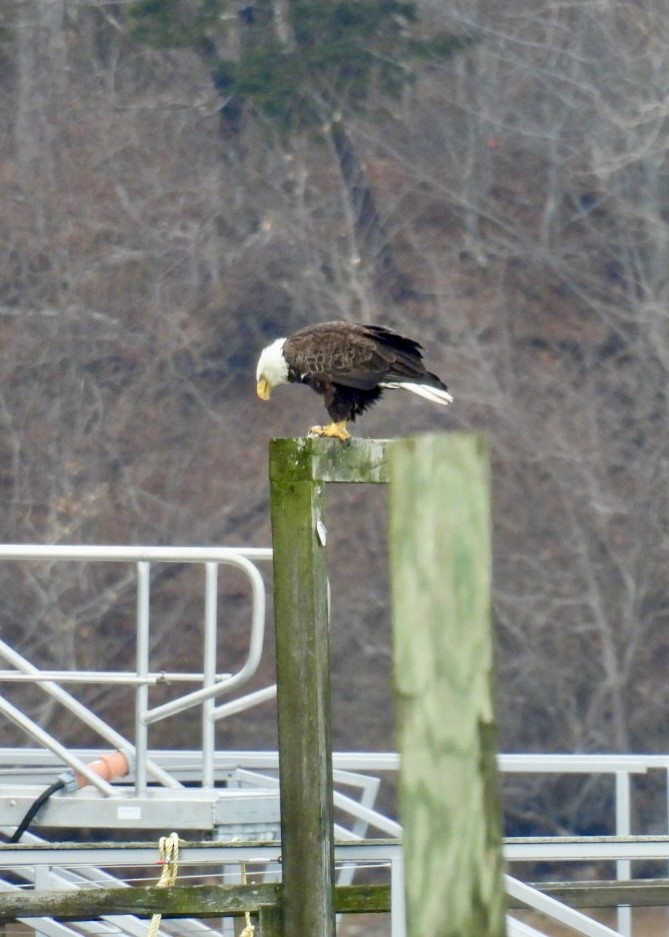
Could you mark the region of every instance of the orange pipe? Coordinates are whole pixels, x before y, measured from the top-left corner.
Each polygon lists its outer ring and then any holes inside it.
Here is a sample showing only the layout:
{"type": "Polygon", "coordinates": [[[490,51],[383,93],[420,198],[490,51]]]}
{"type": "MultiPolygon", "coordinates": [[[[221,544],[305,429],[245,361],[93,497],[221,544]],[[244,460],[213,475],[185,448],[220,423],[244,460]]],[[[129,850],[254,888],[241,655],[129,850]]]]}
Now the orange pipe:
{"type": "MultiPolygon", "coordinates": [[[[116,778],[125,776],[129,773],[130,767],[126,757],[121,751],[117,751],[110,754],[102,756],[87,765],[88,769],[92,771],[105,780],[110,782],[116,778]]],[[[84,776],[75,772],[75,776],[77,780],[78,786],[80,788],[90,783],[84,776]]]]}

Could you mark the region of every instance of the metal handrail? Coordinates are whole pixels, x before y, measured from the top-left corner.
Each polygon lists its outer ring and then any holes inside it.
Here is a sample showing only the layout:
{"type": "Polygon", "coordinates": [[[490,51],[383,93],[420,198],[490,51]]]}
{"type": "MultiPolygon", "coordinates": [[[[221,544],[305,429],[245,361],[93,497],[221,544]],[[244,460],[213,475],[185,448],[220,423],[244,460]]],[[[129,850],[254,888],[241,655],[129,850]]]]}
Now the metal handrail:
{"type": "Polygon", "coordinates": [[[544,914],[552,920],[561,923],[584,937],[619,937],[620,931],[616,931],[576,910],[509,875],[504,875],[507,894],[521,901],[530,907],[544,914]]]}
{"type": "MultiPolygon", "coordinates": [[[[256,563],[272,559],[271,549],[267,548],[0,545],[0,561],[26,561],[123,562],[135,565],[137,574],[137,671],[101,672],[41,671],[0,639],[0,654],[15,671],[0,671],[0,681],[18,683],[32,680],[111,745],[126,753],[133,764],[136,794],[144,793],[150,776],[166,787],[181,788],[177,769],[148,756],[148,725],[197,706],[202,708],[202,787],[213,787],[220,758],[214,747],[215,720],[274,697],[275,687],[264,688],[216,707],[216,697],[244,684],[258,668],[264,640],[265,587],[256,563]],[[201,564],[205,575],[205,595],[203,669],[201,674],[160,674],[150,669],[149,648],[151,565],[157,563],[201,564]],[[249,580],[252,599],[251,629],[246,660],[234,674],[215,673],[218,585],[218,567],[223,564],[236,566],[249,580]],[[133,686],[135,694],[135,745],[128,741],[58,684],[91,681],[133,686]],[[182,683],[202,681],[202,687],[159,706],[149,708],[149,687],[171,680],[182,683]]],[[[520,862],[536,856],[541,847],[545,856],[570,858],[599,857],[616,861],[618,878],[628,878],[630,860],[647,855],[665,859],[669,854],[669,837],[625,837],[630,829],[630,783],[632,775],[660,767],[669,774],[669,755],[525,755],[499,755],[500,769],[514,773],[604,773],[614,776],[616,788],[616,830],[619,835],[600,842],[590,837],[571,841],[564,840],[505,843],[506,859],[520,862]]],[[[6,700],[0,699],[0,710],[61,762],[87,777],[103,796],[113,796],[114,788],[88,770],[79,753],[69,751],[6,700]]],[[[339,770],[396,770],[399,759],[395,753],[335,753],[333,760],[339,770]]],[[[395,835],[400,828],[386,817],[380,824],[371,804],[360,804],[338,791],[335,801],[366,828],[368,824],[395,835]]],[[[237,760],[250,767],[275,767],[276,753],[224,753],[231,765],[237,760]]],[[[623,906],[618,913],[618,933],[630,934],[629,912],[623,906]]],[[[535,898],[525,886],[511,882],[511,890],[521,889],[527,898],[535,898]]],[[[527,935],[526,925],[516,924],[527,935]]]]}
{"type": "MultiPolygon", "coordinates": [[[[215,720],[224,714],[226,707],[214,707],[215,697],[244,685],[256,671],[262,655],[265,623],[265,584],[255,562],[272,560],[272,550],[268,548],[48,545],[0,544],[0,561],[41,561],[122,562],[135,564],[137,580],[137,643],[135,672],[42,671],[0,639],[0,655],[15,671],[0,671],[0,682],[33,682],[107,742],[122,751],[134,767],[136,794],[145,793],[149,776],[166,787],[181,787],[181,783],[148,758],[148,725],[196,706],[202,706],[203,787],[214,785],[215,720]],[[198,674],[159,674],[150,670],[149,650],[151,567],[155,563],[199,564],[205,568],[204,650],[202,672],[198,674]],[[215,669],[218,569],[221,564],[235,566],[246,576],[251,588],[251,623],[248,650],[244,664],[234,673],[217,674],[215,669]],[[133,744],[65,690],[59,684],[89,682],[133,686],[135,695],[135,736],[133,744]],[[171,681],[178,682],[203,682],[203,686],[153,709],[149,707],[149,687],[171,681]]],[[[3,712],[39,744],[48,749],[93,783],[104,796],[113,795],[113,788],[90,772],[76,758],[68,756],[60,743],[4,700],[3,712]]]]}
{"type": "MultiPolygon", "coordinates": [[[[143,677],[138,677],[134,672],[122,671],[96,671],[76,672],[65,670],[42,670],[38,673],[33,675],[7,670],[0,670],[0,683],[35,683],[51,681],[61,683],[98,685],[103,684],[128,685],[147,684],[151,686],[168,685],[174,683],[190,683],[201,682],[203,674],[194,672],[190,673],[166,671],[152,672],[143,677]]],[[[230,678],[232,674],[218,674],[216,680],[223,681],[230,678]]]]}
{"type": "MultiPolygon", "coordinates": [[[[55,682],[49,681],[39,684],[40,688],[91,729],[111,746],[123,752],[131,764],[134,760],[134,747],[132,743],[55,682]]],[[[29,661],[0,639],[0,656],[19,670],[27,674],[39,674],[39,669],[29,661]]],[[[152,761],[146,767],[157,782],[169,787],[177,788],[183,786],[156,763],[152,761]]],[[[21,727],[42,746],[62,759],[59,742],[43,730],[43,736],[38,738],[34,731],[29,731],[26,725],[21,727]]],[[[6,710],[6,715],[12,715],[6,710]]]]}
{"type": "Polygon", "coordinates": [[[209,561],[222,562],[232,556],[242,556],[250,560],[267,561],[272,559],[272,548],[236,547],[190,547],[91,545],[0,544],[0,561],[37,560],[111,562],[152,562],[205,563],[209,561]]]}

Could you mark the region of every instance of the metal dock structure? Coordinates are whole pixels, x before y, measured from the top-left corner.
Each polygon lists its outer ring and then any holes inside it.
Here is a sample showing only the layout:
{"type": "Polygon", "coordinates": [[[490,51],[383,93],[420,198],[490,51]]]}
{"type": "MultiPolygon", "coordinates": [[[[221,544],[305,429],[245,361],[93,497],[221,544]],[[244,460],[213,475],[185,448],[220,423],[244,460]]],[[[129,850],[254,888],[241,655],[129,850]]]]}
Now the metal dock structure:
{"type": "MultiPolygon", "coordinates": [[[[110,547],[12,545],[0,547],[0,564],[48,564],[50,575],[58,576],[61,564],[123,564],[134,572],[134,667],[127,670],[51,670],[0,639],[0,726],[13,743],[0,749],[0,830],[8,841],[40,794],[58,779],[63,782],[38,811],[18,844],[0,847],[0,894],[20,894],[28,905],[41,890],[87,891],[156,881],[156,840],[175,829],[185,841],[179,864],[185,881],[240,882],[245,875],[260,883],[278,882],[281,876],[278,759],[276,751],[222,750],[216,743],[216,727],[223,720],[274,698],[274,684],[248,690],[265,650],[266,570],[273,557],[270,548],[110,547]],[[197,565],[202,571],[202,657],[200,670],[168,673],[153,669],[152,588],[155,567],[197,565]],[[248,628],[245,658],[235,671],[218,672],[215,649],[227,615],[219,600],[219,573],[222,566],[236,567],[247,583],[248,628]],[[51,701],[67,713],[68,734],[78,722],[99,739],[93,747],[67,745],[52,728],[46,729],[9,697],[16,686],[30,686],[33,694],[51,701]],[[134,702],[133,732],[124,734],[78,697],[79,688],[90,685],[119,687],[134,702]],[[199,736],[188,749],[151,748],[149,727],[190,710],[198,712],[199,736]],[[173,699],[154,705],[151,690],[168,685],[174,689],[173,699]],[[106,768],[111,757],[120,757],[124,774],[106,768]]],[[[549,861],[610,863],[612,879],[629,882],[634,860],[651,859],[669,863],[669,819],[663,835],[632,837],[632,778],[653,770],[669,775],[669,755],[598,755],[499,755],[499,765],[503,773],[582,773],[610,775],[615,789],[616,813],[613,836],[506,840],[505,857],[515,871],[505,879],[510,904],[534,909],[547,924],[528,923],[510,909],[508,920],[509,937],[535,937],[553,933],[551,921],[586,937],[633,936],[632,908],[620,903],[613,929],[522,880],[516,871],[525,864],[549,861]]],[[[336,858],[339,883],[352,883],[362,871],[390,885],[391,898],[387,934],[404,937],[401,827],[376,806],[384,777],[399,769],[396,753],[334,752],[336,858]]],[[[147,921],[128,913],[68,923],[32,914],[18,917],[36,934],[57,937],[94,934],[145,935],[147,921]]],[[[231,923],[182,918],[163,921],[160,933],[178,935],[232,934],[231,923]]]]}

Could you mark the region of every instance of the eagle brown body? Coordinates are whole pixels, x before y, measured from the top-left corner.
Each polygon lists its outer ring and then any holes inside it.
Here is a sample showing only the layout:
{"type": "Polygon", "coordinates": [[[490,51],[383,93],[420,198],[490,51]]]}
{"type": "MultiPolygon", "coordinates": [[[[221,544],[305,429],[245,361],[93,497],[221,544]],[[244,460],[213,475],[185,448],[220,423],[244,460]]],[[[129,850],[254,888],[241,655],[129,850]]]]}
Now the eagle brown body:
{"type": "Polygon", "coordinates": [[[443,406],[453,401],[445,384],[437,375],[425,370],[420,343],[383,326],[356,324],[343,321],[334,321],[304,328],[285,339],[278,339],[263,351],[258,362],[257,387],[259,396],[267,400],[273,387],[286,382],[306,384],[323,396],[332,423],[324,427],[313,427],[310,432],[347,440],[346,422],[352,421],[380,398],[384,389],[400,388],[411,391],[443,406]]]}

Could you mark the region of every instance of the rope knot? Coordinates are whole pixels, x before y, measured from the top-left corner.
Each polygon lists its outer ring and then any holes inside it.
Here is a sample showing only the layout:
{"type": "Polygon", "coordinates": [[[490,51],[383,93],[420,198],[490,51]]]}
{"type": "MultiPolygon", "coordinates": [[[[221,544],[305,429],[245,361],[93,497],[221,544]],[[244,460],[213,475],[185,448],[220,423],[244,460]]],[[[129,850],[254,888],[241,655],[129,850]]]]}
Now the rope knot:
{"type": "MultiPolygon", "coordinates": [[[[168,836],[159,838],[159,855],[158,864],[162,866],[161,875],[156,887],[169,887],[175,884],[178,871],[179,846],[180,842],[178,834],[174,832],[168,836]]],[[[153,914],[146,937],[157,937],[161,921],[162,914],[153,914]]]]}

